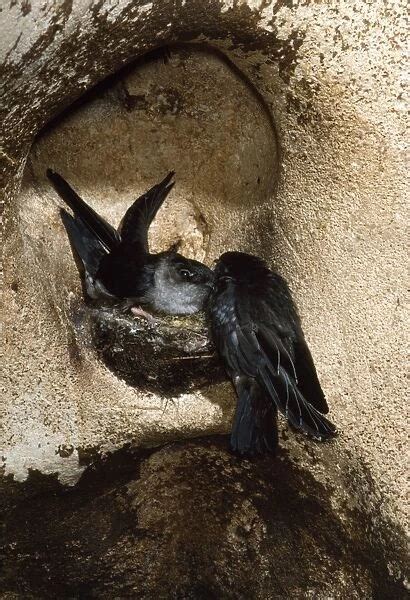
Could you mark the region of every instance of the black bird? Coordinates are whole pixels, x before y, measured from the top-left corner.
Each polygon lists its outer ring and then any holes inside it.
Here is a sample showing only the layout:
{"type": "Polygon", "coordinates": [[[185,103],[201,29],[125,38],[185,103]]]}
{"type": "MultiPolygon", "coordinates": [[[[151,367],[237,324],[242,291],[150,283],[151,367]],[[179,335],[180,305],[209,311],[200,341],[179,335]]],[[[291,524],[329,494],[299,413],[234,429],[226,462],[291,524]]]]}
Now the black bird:
{"type": "Polygon", "coordinates": [[[328,406],[319,382],[311,354],[304,337],[299,316],[288,287],[283,278],[270,270],[260,258],[240,252],[227,252],[220,257],[216,264],[214,288],[208,300],[207,313],[210,323],[211,335],[236,390],[238,399],[231,437],[231,448],[241,454],[252,454],[275,450],[277,443],[277,409],[284,414],[291,425],[319,440],[324,440],[336,436],[336,427],[322,415],[328,412],[328,406]]]}
{"type": "MultiPolygon", "coordinates": [[[[175,183],[171,181],[175,172],[170,172],[162,181],[136,200],[126,212],[117,230],[85,203],[64,179],[59,174],[48,169],[46,174],[62,199],[72,209],[74,217],[61,208],[61,216],[71,243],[81,260],[84,270],[86,293],[93,300],[118,304],[126,309],[135,304],[145,305],[156,312],[171,314],[192,314],[202,309],[204,302],[209,294],[213,278],[213,272],[200,262],[186,258],[172,249],[156,254],[150,254],[148,243],[148,228],[175,183]]],[[[135,310],[136,314],[145,314],[144,311],[135,310]]]]}

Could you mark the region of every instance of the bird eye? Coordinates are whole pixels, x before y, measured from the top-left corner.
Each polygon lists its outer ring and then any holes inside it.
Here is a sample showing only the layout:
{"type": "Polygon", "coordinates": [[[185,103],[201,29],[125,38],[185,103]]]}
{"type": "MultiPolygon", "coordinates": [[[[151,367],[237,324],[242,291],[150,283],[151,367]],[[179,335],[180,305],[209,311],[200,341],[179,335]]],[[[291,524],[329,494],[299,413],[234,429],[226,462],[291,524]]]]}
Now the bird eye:
{"type": "Polygon", "coordinates": [[[193,277],[193,273],[186,269],[181,269],[180,272],[181,277],[186,280],[188,280],[192,278],[193,277]]]}

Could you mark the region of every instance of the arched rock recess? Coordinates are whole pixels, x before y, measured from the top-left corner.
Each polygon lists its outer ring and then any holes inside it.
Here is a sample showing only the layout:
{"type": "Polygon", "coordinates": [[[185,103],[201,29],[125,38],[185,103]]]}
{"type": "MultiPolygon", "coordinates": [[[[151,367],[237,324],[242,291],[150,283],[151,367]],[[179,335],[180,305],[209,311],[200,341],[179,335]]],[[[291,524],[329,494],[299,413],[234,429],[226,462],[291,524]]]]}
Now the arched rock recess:
{"type": "MultiPolygon", "coordinates": [[[[298,438],[282,439],[282,446],[324,486],[340,519],[352,533],[360,519],[365,519],[369,544],[384,547],[384,574],[400,580],[400,533],[395,529],[403,524],[404,423],[403,360],[403,304],[406,256],[403,232],[406,170],[402,145],[404,126],[400,73],[402,68],[400,44],[405,32],[400,2],[344,3],[228,2],[189,0],[185,2],[121,3],[12,3],[3,12],[3,78],[1,108],[4,136],[1,156],[5,195],[4,303],[6,340],[5,381],[2,442],[6,488],[11,477],[23,480],[31,469],[44,474],[56,473],[63,484],[75,482],[83,467],[84,448],[109,451],[127,444],[160,443],[170,438],[228,430],[233,400],[228,387],[215,406],[196,398],[169,407],[167,427],[158,416],[164,411],[160,400],[141,398],[117,380],[97,396],[87,373],[79,375],[74,349],[67,361],[68,333],[56,298],[60,291],[45,283],[40,290],[37,278],[22,277],[28,264],[40,269],[25,237],[38,235],[33,222],[22,223],[18,199],[25,162],[34,138],[47,123],[97,83],[146,52],[164,44],[205,43],[224,53],[253,85],[272,115],[281,151],[279,177],[271,202],[265,202],[263,219],[252,219],[247,235],[237,240],[249,250],[256,248],[289,279],[300,306],[306,330],[334,416],[343,434],[332,448],[314,446],[298,438]],[[80,388],[81,401],[73,399],[80,388]]],[[[365,590],[365,597],[377,597],[378,582],[365,590]]],[[[371,581],[369,566],[362,565],[365,580],[371,581]]],[[[349,597],[341,586],[335,597],[349,597]]],[[[324,589],[317,582],[313,586],[317,593],[324,589]]],[[[392,587],[390,591],[396,599],[400,591],[392,587]]]]}

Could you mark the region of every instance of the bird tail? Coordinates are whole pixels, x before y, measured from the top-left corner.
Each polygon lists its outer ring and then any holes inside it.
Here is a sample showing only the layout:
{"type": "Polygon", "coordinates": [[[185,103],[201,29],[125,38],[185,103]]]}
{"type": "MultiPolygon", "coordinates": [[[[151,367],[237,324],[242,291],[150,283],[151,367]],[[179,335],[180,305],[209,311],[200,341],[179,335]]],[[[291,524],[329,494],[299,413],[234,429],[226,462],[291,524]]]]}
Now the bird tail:
{"type": "Polygon", "coordinates": [[[237,377],[234,382],[238,398],[236,410],[231,437],[231,446],[232,450],[242,455],[247,454],[251,455],[260,454],[267,452],[275,452],[278,444],[277,423],[277,412],[276,408],[269,399],[264,391],[254,379],[247,377],[237,377]]]}
{"type": "Polygon", "coordinates": [[[136,244],[140,245],[142,252],[149,252],[148,241],[148,229],[156,215],[175,183],[171,181],[175,174],[172,170],[159,184],[157,184],[141,196],[129,207],[122,220],[119,227],[119,232],[122,242],[136,244]]]}
{"type": "Polygon", "coordinates": [[[47,176],[62,199],[72,210],[74,214],[76,223],[78,224],[78,229],[84,231],[88,229],[87,240],[98,240],[100,244],[105,248],[106,252],[110,252],[113,248],[117,246],[120,240],[118,233],[110,224],[93,210],[73,189],[62,176],[48,168],[47,171],[47,176]]]}
{"type": "Polygon", "coordinates": [[[286,369],[279,364],[277,368],[270,364],[262,370],[261,375],[264,386],[280,412],[286,417],[290,424],[315,438],[322,441],[328,439],[338,434],[335,426],[305,399],[294,380],[288,373],[286,369]]]}

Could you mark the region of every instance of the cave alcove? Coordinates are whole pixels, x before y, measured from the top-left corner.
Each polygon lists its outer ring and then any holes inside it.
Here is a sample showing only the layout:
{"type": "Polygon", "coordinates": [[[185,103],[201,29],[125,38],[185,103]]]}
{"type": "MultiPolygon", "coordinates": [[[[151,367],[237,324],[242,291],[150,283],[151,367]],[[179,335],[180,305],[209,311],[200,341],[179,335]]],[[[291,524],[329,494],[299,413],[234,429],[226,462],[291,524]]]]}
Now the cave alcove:
{"type": "Polygon", "coordinates": [[[0,15],[10,19],[0,43],[4,48],[4,81],[0,103],[5,136],[0,158],[5,182],[5,377],[2,433],[2,517],[9,523],[2,551],[7,555],[1,581],[6,593],[38,597],[47,589],[51,569],[60,597],[92,597],[93,589],[109,597],[138,587],[147,598],[167,584],[174,597],[287,597],[275,573],[288,565],[289,597],[404,598],[404,539],[405,405],[402,334],[406,253],[402,230],[407,170],[402,154],[403,126],[400,82],[402,23],[398,3],[353,3],[221,1],[74,3],[10,3],[0,15]],[[159,248],[182,235],[186,253],[209,262],[231,246],[263,255],[288,278],[302,314],[305,329],[334,417],[342,433],[335,445],[317,446],[280,428],[281,454],[276,462],[237,464],[222,442],[183,441],[152,450],[148,459],[128,461],[123,449],[229,431],[234,400],[231,388],[223,383],[168,396],[138,389],[99,360],[81,332],[81,292],[78,275],[58,215],[59,202],[44,179],[44,165],[59,169],[97,209],[117,223],[124,206],[171,167],[177,170],[178,184],[151,234],[159,248]],[[202,82],[196,80],[193,96],[202,85],[219,109],[226,101],[232,110],[229,128],[218,127],[218,111],[195,110],[198,121],[214,118],[214,142],[195,129],[163,140],[178,122],[188,123],[190,102],[175,93],[185,63],[186,90],[190,91],[189,60],[202,60],[202,82]],[[199,44],[196,50],[180,46],[165,66],[158,58],[137,67],[152,74],[125,87],[114,81],[92,100],[83,94],[152,48],[184,42],[199,44]],[[156,139],[155,154],[132,149],[113,159],[106,141],[97,133],[109,130],[109,120],[118,136],[116,147],[135,138],[131,123],[139,117],[141,140],[156,139]],[[233,90],[243,100],[246,88],[259,107],[254,113],[228,99],[233,90]],[[264,139],[246,131],[246,116],[257,112],[264,139]],[[217,568],[207,569],[203,548],[221,549],[217,568]],[[96,117],[88,137],[87,104],[96,117]],[[41,555],[33,528],[44,532],[41,555]],[[282,546],[289,560],[284,563],[274,550],[282,546]],[[197,533],[189,543],[184,533],[187,525],[197,533]],[[201,150],[213,147],[224,152],[201,156],[201,150]],[[35,524],[16,536],[20,522],[35,524]],[[183,169],[198,159],[197,173],[183,169]],[[176,82],[166,83],[166,73],[176,75],[176,82]],[[71,105],[58,123],[51,120],[71,105]],[[137,169],[123,161],[133,155],[137,169]],[[214,54],[214,59],[197,59],[200,54],[214,54]],[[166,583],[157,576],[171,572],[166,583]],[[243,130],[235,130],[235,114],[243,130]],[[218,49],[204,52],[204,43],[218,49]]]}
{"type": "Polygon", "coordinates": [[[130,204],[170,170],[176,171],[176,185],[150,229],[151,251],[161,251],[176,243],[184,255],[209,264],[223,251],[233,249],[260,252],[270,247],[269,226],[259,244],[246,235],[251,221],[257,221],[274,193],[278,176],[278,148],[272,117],[259,94],[242,73],[222,54],[210,48],[181,44],[167,48],[166,60],[162,51],[151,52],[101,83],[46,126],[34,142],[28,158],[19,199],[20,222],[39,282],[31,282],[49,298],[51,289],[54,308],[67,322],[65,329],[72,330],[66,349],[80,361],[83,347],[93,346],[108,368],[127,383],[172,397],[190,390],[223,380],[223,372],[207,341],[207,329],[202,315],[188,319],[190,337],[181,319],[158,319],[155,331],[126,314],[114,319],[112,311],[87,309],[80,300],[79,282],[57,208],[62,203],[45,178],[47,167],[61,173],[89,204],[116,226],[130,204]]]}

